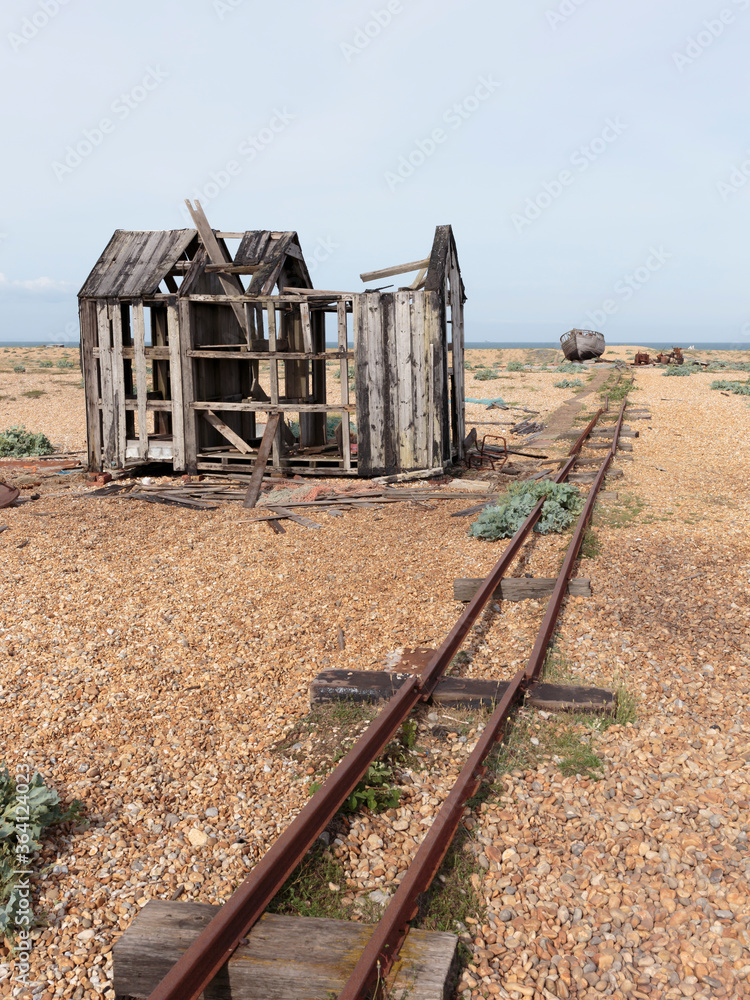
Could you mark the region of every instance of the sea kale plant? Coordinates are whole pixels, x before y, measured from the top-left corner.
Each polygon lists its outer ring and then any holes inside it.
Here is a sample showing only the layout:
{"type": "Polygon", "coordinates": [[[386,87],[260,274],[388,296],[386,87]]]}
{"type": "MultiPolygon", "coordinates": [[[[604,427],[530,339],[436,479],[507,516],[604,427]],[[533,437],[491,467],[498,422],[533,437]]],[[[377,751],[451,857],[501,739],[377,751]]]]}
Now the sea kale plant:
{"type": "Polygon", "coordinates": [[[42,433],[34,434],[28,431],[21,425],[20,427],[12,427],[0,432],[0,458],[49,455],[55,451],[48,438],[42,433]]]}
{"type": "Polygon", "coordinates": [[[470,536],[484,540],[492,541],[512,537],[540,500],[545,500],[541,515],[534,530],[541,534],[564,532],[572,523],[583,507],[583,500],[577,487],[571,484],[559,484],[548,481],[526,481],[511,484],[502,501],[495,506],[485,508],[473,523],[469,531],[470,536]]]}

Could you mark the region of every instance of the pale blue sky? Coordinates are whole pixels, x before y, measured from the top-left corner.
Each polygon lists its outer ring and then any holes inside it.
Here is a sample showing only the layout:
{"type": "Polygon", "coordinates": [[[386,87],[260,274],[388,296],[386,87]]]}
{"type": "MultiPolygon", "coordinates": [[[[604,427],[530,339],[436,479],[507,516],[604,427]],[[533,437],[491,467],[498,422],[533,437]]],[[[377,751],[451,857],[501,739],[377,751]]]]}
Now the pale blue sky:
{"type": "Polygon", "coordinates": [[[257,3],[252,0],[131,0],[126,4],[73,0],[7,0],[0,13],[0,79],[5,100],[0,219],[0,340],[60,340],[76,321],[76,293],[114,230],[183,227],[182,199],[199,196],[213,226],[228,229],[297,229],[307,258],[322,257],[312,276],[317,287],[360,290],[359,272],[426,256],[436,224],[453,224],[467,292],[467,339],[554,339],[573,325],[597,326],[611,341],[747,341],[750,347],[750,295],[746,292],[750,225],[750,110],[747,103],[750,0],[556,0],[492,3],[487,0],[403,0],[257,3]]]}

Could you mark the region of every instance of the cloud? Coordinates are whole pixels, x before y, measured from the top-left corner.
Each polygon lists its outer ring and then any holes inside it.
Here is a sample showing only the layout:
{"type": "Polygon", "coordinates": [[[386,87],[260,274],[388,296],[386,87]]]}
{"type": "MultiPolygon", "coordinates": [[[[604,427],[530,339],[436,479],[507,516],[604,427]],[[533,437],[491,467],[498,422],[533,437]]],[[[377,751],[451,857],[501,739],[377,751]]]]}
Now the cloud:
{"type": "Polygon", "coordinates": [[[0,297],[6,298],[16,298],[39,297],[55,300],[59,300],[73,293],[75,288],[71,283],[57,280],[44,276],[26,280],[10,280],[0,271],[0,297]]]}

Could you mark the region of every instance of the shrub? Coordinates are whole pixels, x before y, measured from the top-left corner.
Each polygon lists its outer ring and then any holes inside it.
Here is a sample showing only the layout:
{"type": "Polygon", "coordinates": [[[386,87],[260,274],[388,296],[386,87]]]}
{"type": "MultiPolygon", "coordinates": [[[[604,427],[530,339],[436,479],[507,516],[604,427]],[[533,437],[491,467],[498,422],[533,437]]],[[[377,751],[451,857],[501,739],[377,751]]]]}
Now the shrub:
{"type": "Polygon", "coordinates": [[[54,364],[50,361],[42,361],[38,364],[40,368],[52,368],[54,364]]]}
{"type": "Polygon", "coordinates": [[[62,369],[69,369],[77,367],[75,363],[66,358],[62,358],[57,361],[56,366],[62,369]]]}
{"type": "Polygon", "coordinates": [[[488,380],[496,380],[498,377],[498,373],[492,370],[488,369],[480,369],[475,372],[473,377],[477,380],[483,381],[488,380]]]}
{"type": "Polygon", "coordinates": [[[688,365],[684,365],[680,366],[668,366],[663,373],[664,376],[679,376],[683,377],[692,375],[694,370],[692,366],[688,365]]]}
{"type": "Polygon", "coordinates": [[[505,368],[509,371],[521,371],[525,370],[525,366],[521,362],[517,361],[510,361],[505,368]]]}
{"type": "Polygon", "coordinates": [[[0,457],[19,457],[51,454],[55,450],[48,438],[42,433],[34,434],[27,431],[22,427],[12,427],[0,432],[0,457]]]}
{"type": "Polygon", "coordinates": [[[471,526],[469,533],[472,537],[491,541],[512,537],[540,500],[545,499],[541,516],[534,529],[541,534],[563,531],[571,525],[583,506],[583,501],[576,486],[571,484],[558,484],[547,481],[525,482],[511,484],[502,502],[495,506],[485,508],[471,526]]]}
{"type": "Polygon", "coordinates": [[[559,373],[575,373],[580,374],[585,370],[585,366],[580,363],[566,361],[556,366],[555,371],[559,373]]]}
{"type": "Polygon", "coordinates": [[[579,387],[585,384],[579,379],[565,379],[554,383],[554,386],[560,388],[568,388],[579,387]]]}
{"type": "Polygon", "coordinates": [[[724,379],[712,381],[711,389],[724,391],[730,393],[750,396],[750,379],[746,382],[724,380],[724,379]]]}
{"type": "Polygon", "coordinates": [[[24,911],[27,898],[22,899],[17,886],[21,871],[28,867],[30,856],[40,850],[42,833],[50,826],[76,819],[82,811],[81,803],[74,801],[65,811],[60,806],[58,793],[46,787],[40,774],[36,772],[29,782],[29,791],[19,796],[16,782],[5,767],[0,772],[0,934],[11,936],[24,901],[24,911]]]}
{"type": "Polygon", "coordinates": [[[24,366],[19,364],[14,366],[13,371],[16,373],[25,373],[26,369],[24,366]]]}

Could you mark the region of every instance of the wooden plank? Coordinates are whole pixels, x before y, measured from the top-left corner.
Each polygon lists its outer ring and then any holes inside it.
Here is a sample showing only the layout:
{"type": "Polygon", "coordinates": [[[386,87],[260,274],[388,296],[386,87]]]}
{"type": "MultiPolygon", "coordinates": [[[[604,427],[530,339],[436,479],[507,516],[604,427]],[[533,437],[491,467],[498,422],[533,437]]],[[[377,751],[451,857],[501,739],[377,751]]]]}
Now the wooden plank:
{"type": "Polygon", "coordinates": [[[358,427],[367,426],[369,441],[369,470],[376,473],[385,472],[385,419],[384,404],[385,374],[383,360],[383,338],[380,293],[374,292],[363,295],[363,336],[365,340],[365,364],[363,373],[368,389],[366,401],[358,402],[358,427]]]}
{"type": "Polygon", "coordinates": [[[310,316],[310,306],[308,302],[302,300],[299,307],[301,320],[304,352],[309,354],[313,354],[313,343],[310,316]]]}
{"type": "MultiPolygon", "coordinates": [[[[309,696],[311,706],[339,701],[374,702],[390,699],[404,682],[412,677],[412,673],[384,671],[357,671],[342,669],[329,669],[318,674],[310,685],[309,696]]],[[[616,702],[614,694],[604,689],[540,683],[531,687],[527,694],[526,704],[530,707],[552,711],[577,711],[610,712],[614,710],[616,702]]],[[[477,708],[497,703],[505,692],[509,682],[474,678],[444,677],[439,680],[432,696],[433,703],[446,708],[477,708]]]]}
{"type": "Polygon", "coordinates": [[[87,446],[88,468],[93,471],[99,469],[101,464],[101,435],[100,424],[98,358],[94,357],[94,346],[98,343],[97,320],[97,304],[90,300],[80,300],[79,305],[82,373],[84,379],[87,429],[87,446]]]}
{"type": "MultiPolygon", "coordinates": [[[[212,1000],[308,1000],[339,995],[375,927],[348,921],[275,915],[267,913],[255,925],[204,994],[212,1000]]],[[[147,998],[164,976],[220,909],[209,904],[152,900],[143,907],[113,948],[115,994],[121,997],[147,998]]],[[[388,981],[388,996],[413,1000],[448,1000],[451,990],[458,937],[450,934],[413,929],[407,937],[395,967],[394,977],[388,981]]]]}
{"type": "Polygon", "coordinates": [[[124,406],[125,394],[123,348],[122,304],[116,300],[110,303],[110,313],[112,324],[112,381],[114,413],[116,430],[116,441],[115,462],[118,468],[124,464],[127,444],[126,411],[124,406]]]}
{"type": "Polygon", "coordinates": [[[382,334],[382,362],[384,378],[383,405],[384,464],[386,473],[395,473],[400,471],[399,452],[400,423],[399,404],[399,388],[400,376],[396,340],[395,315],[395,303],[396,293],[389,293],[380,295],[382,334]]]}
{"type": "Polygon", "coordinates": [[[411,301],[412,297],[410,292],[397,292],[394,297],[395,301],[394,345],[388,349],[395,351],[398,419],[398,468],[404,470],[411,470],[417,467],[415,451],[415,408],[411,319],[411,301]]]}
{"type": "Polygon", "coordinates": [[[113,394],[113,384],[110,309],[109,303],[100,299],[97,303],[97,329],[99,352],[102,428],[102,443],[101,462],[104,469],[112,468],[116,465],[117,428],[113,394]]]}
{"type": "Polygon", "coordinates": [[[410,290],[417,290],[421,288],[424,284],[426,277],[427,271],[427,267],[423,267],[418,273],[417,276],[412,284],[408,286],[410,290]]]}
{"type": "Polygon", "coordinates": [[[134,365],[136,380],[136,386],[138,421],[138,457],[140,461],[146,462],[148,448],[148,423],[147,398],[148,394],[145,347],[145,330],[144,309],[142,300],[138,299],[133,302],[134,365]]]}
{"type": "Polygon", "coordinates": [[[413,400],[412,404],[415,424],[414,437],[414,467],[424,469],[428,464],[428,441],[430,418],[426,410],[427,388],[428,344],[425,323],[425,294],[421,292],[414,295],[410,307],[410,318],[412,353],[412,382],[413,400]]]}
{"type": "Polygon", "coordinates": [[[178,299],[178,328],[180,363],[182,386],[182,424],[184,436],[184,464],[186,469],[191,472],[195,471],[198,451],[198,437],[197,416],[192,407],[195,397],[195,385],[193,363],[189,353],[192,346],[191,315],[190,301],[178,299]]]}
{"type": "Polygon", "coordinates": [[[306,527],[319,529],[322,526],[318,523],[301,515],[296,514],[283,505],[267,504],[264,507],[294,522],[306,527]]]}
{"type": "MultiPolygon", "coordinates": [[[[494,599],[516,602],[528,599],[538,599],[550,596],[556,583],[556,579],[534,578],[509,578],[503,579],[493,595],[494,599]]],[[[473,598],[484,580],[469,578],[454,579],[453,585],[454,599],[458,601],[467,602],[473,598]]],[[[592,592],[589,578],[574,578],[569,581],[567,592],[570,596],[590,597],[592,592]]]]}
{"type": "Polygon", "coordinates": [[[255,450],[211,410],[200,411],[208,422],[243,454],[249,454],[255,450]]]}
{"type": "Polygon", "coordinates": [[[172,410],[172,440],[173,444],[172,463],[175,471],[185,471],[185,439],[184,428],[185,414],[184,409],[178,309],[176,296],[167,306],[167,320],[168,342],[170,357],[170,379],[172,410]]]}
{"type": "MultiPolygon", "coordinates": [[[[341,358],[340,367],[340,390],[342,407],[348,407],[350,399],[349,392],[349,376],[348,372],[349,364],[347,314],[347,307],[346,302],[340,300],[337,304],[337,332],[339,352],[345,352],[341,358]]],[[[341,436],[341,448],[345,470],[351,470],[351,442],[350,423],[347,409],[342,409],[341,436]]]]}
{"type": "Polygon", "coordinates": [[[264,473],[273,444],[276,438],[280,420],[280,413],[275,413],[270,415],[264,431],[255,464],[242,507],[249,508],[255,507],[259,495],[264,473]]]}
{"type": "Polygon", "coordinates": [[[430,264],[430,257],[424,259],[412,262],[374,271],[362,273],[360,277],[363,282],[367,282],[401,274],[425,268],[430,264]]]}
{"type": "MultiPolygon", "coordinates": [[[[269,346],[269,368],[271,397],[270,401],[272,405],[279,405],[279,390],[278,361],[275,353],[277,349],[277,326],[275,306],[271,302],[267,309],[268,336],[269,346]]],[[[278,468],[281,460],[281,434],[278,420],[276,426],[277,430],[272,441],[273,465],[278,468]]]]}
{"type": "MultiPolygon", "coordinates": [[[[213,264],[230,263],[228,256],[220,244],[207,219],[199,201],[195,201],[195,208],[186,198],[186,204],[205,249],[209,260],[213,264]]],[[[218,278],[226,294],[232,298],[244,295],[244,289],[237,275],[227,275],[219,273],[218,278]]],[[[247,337],[248,331],[244,310],[241,304],[229,301],[239,324],[247,337]]]]}
{"type": "MultiPolygon", "coordinates": [[[[284,412],[288,411],[295,412],[339,412],[343,409],[341,403],[323,404],[279,403],[275,405],[267,399],[263,401],[225,402],[220,400],[208,401],[197,401],[192,404],[192,408],[197,410],[204,409],[212,409],[216,411],[247,411],[284,412]]],[[[349,412],[353,412],[357,407],[351,402],[347,408],[349,412]]]]}

